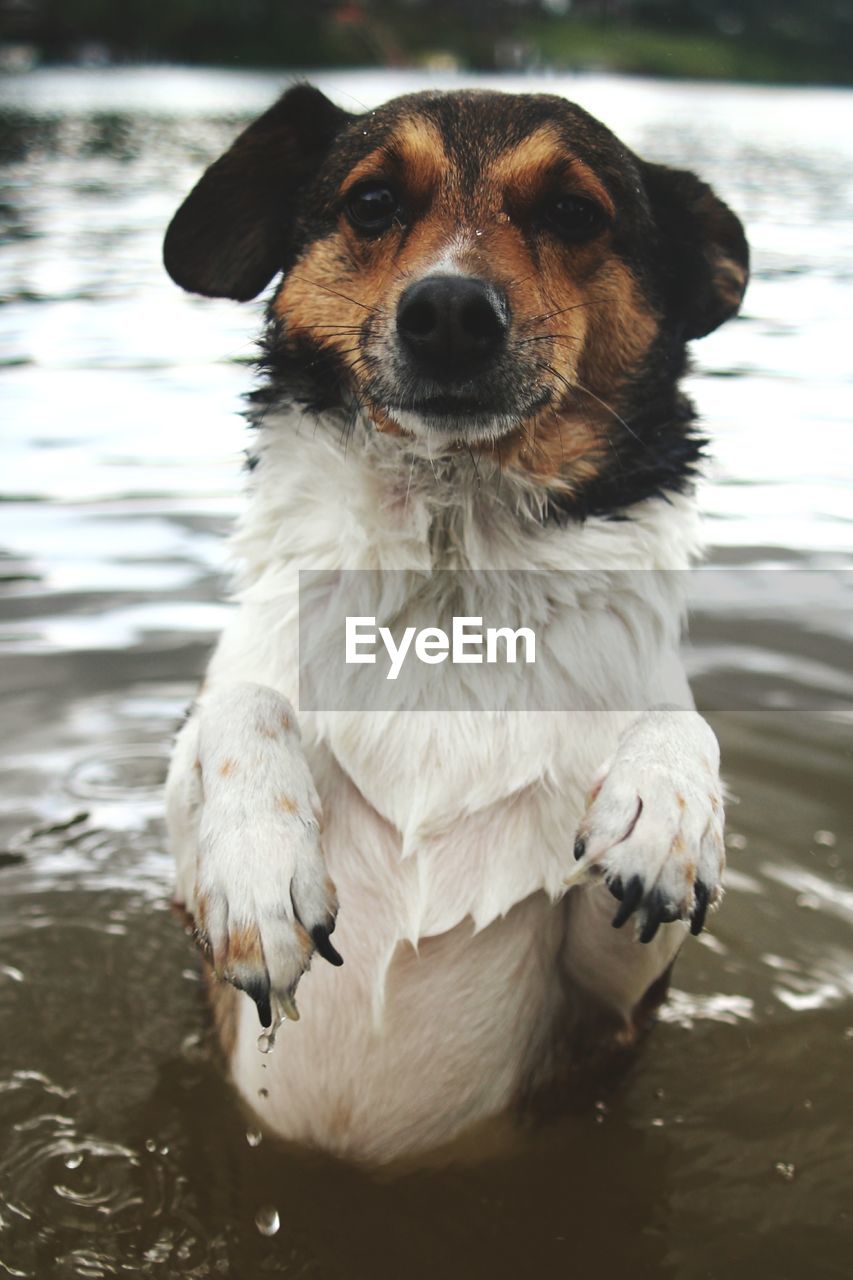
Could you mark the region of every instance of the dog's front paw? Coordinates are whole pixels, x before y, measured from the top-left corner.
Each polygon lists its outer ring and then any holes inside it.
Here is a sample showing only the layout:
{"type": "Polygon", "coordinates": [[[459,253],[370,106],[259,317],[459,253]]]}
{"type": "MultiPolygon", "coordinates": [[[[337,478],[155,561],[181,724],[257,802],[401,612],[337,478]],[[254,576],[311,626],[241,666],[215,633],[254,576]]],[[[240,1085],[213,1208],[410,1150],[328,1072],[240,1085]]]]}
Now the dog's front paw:
{"type": "Polygon", "coordinates": [[[320,842],[320,805],[296,730],[287,714],[274,714],[254,724],[241,752],[210,744],[198,760],[203,796],[196,875],[192,907],[198,940],[218,976],[246,992],[255,1001],[262,1026],[271,1026],[276,1002],[281,1013],[296,1019],[295,989],[315,950],[333,965],[343,962],[330,940],[338,907],[335,889],[326,869],[320,842]]]}
{"type": "Polygon", "coordinates": [[[712,731],[695,712],[668,711],[648,713],[626,734],[613,758],[597,774],[587,799],[587,807],[575,841],[575,856],[587,873],[602,876],[619,905],[612,922],[617,929],[634,915],[641,943],[652,941],[662,923],[689,921],[692,934],[701,932],[708,909],[718,903],[722,895],[722,878],[725,865],[724,818],[719,779],[719,749],[712,731]]]}

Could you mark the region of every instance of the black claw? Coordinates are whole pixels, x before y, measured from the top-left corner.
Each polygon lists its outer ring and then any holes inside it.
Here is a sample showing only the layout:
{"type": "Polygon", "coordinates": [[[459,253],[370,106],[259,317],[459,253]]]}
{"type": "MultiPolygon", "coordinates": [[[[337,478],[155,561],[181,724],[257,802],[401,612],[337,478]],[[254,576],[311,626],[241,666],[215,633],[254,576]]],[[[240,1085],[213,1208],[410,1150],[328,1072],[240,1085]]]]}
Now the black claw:
{"type": "Polygon", "coordinates": [[[265,974],[264,978],[259,978],[243,983],[237,984],[256,1004],[260,1023],[263,1028],[269,1028],[273,1022],[270,998],[270,986],[269,979],[265,974]]]}
{"type": "Polygon", "coordinates": [[[587,842],[585,837],[578,835],[575,840],[574,847],[574,858],[579,861],[583,858],[586,852],[587,842]]]}
{"type": "Polygon", "coordinates": [[[265,1029],[271,1027],[273,1019],[270,1000],[268,996],[263,997],[256,1001],[260,1025],[265,1029]]]}
{"type": "Polygon", "coordinates": [[[667,900],[659,890],[654,890],[649,896],[646,906],[645,921],[638,939],[643,943],[648,943],[655,937],[661,924],[670,923],[678,919],[680,914],[677,906],[667,900]]]}
{"type": "Polygon", "coordinates": [[[702,880],[697,879],[694,888],[695,904],[690,923],[690,932],[695,936],[700,933],[704,925],[709,903],[710,896],[708,888],[702,880]]]}
{"type": "Polygon", "coordinates": [[[617,876],[612,880],[607,882],[608,887],[612,895],[619,901],[623,900],[624,894],[624,886],[621,877],[617,876]]]}
{"type": "Polygon", "coordinates": [[[627,886],[625,886],[620,906],[612,921],[612,928],[621,928],[642,900],[643,892],[643,883],[641,878],[635,874],[628,882],[627,886]]]}
{"type": "Polygon", "coordinates": [[[645,944],[651,942],[655,937],[662,922],[661,916],[657,911],[653,905],[649,910],[644,924],[639,936],[639,941],[645,944]]]}
{"type": "Polygon", "coordinates": [[[343,959],[330,941],[329,935],[334,928],[334,922],[329,929],[319,924],[311,930],[311,935],[318,952],[326,961],[335,966],[339,966],[344,963],[343,959]]]}

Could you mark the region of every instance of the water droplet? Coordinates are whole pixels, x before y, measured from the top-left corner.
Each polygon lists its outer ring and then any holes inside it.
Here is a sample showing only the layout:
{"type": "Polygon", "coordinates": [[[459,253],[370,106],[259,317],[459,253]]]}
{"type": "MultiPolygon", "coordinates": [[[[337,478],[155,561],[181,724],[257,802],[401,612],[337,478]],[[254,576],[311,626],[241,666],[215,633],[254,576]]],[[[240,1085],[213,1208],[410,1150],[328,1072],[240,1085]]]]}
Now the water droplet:
{"type": "Polygon", "coordinates": [[[482,230],[481,229],[477,229],[474,233],[476,237],[480,237],[484,234],[482,230]]]}
{"type": "Polygon", "coordinates": [[[255,1214],[255,1224],[259,1232],[265,1236],[270,1237],[276,1234],[280,1228],[280,1219],[277,1210],[271,1206],[264,1206],[255,1214]]]}
{"type": "Polygon", "coordinates": [[[169,1154],[169,1149],[168,1145],[165,1145],[160,1148],[159,1154],[162,1156],[165,1156],[169,1154]]]}
{"type": "Polygon", "coordinates": [[[651,1122],[652,1127],[664,1127],[665,1122],[663,1118],[659,1117],[654,1117],[651,1122]]]}
{"type": "Polygon", "coordinates": [[[836,843],[836,835],[832,831],[826,830],[819,830],[814,833],[813,839],[815,844],[825,847],[834,847],[836,843]]]}
{"type": "Polygon", "coordinates": [[[249,1129],[246,1134],[246,1139],[249,1146],[255,1149],[262,1141],[262,1133],[256,1129],[249,1129]]]}
{"type": "Polygon", "coordinates": [[[67,1169],[72,1170],[79,1168],[83,1161],[84,1157],[82,1153],[78,1152],[74,1152],[67,1155],[64,1159],[63,1163],[67,1169]]]}
{"type": "Polygon", "coordinates": [[[156,1150],[156,1142],[152,1139],[148,1138],[145,1142],[145,1149],[150,1153],[154,1153],[156,1150]]]}
{"type": "Polygon", "coordinates": [[[282,1024],[287,1017],[298,1021],[298,1013],[290,997],[288,1005],[274,998],[273,1005],[273,1021],[271,1026],[265,1030],[258,1036],[257,1043],[258,1050],[263,1054],[269,1054],[274,1049],[277,1034],[282,1024]]]}
{"type": "Polygon", "coordinates": [[[774,1166],[774,1170],[783,1180],[790,1182],[794,1180],[795,1174],[795,1166],[793,1163],[781,1162],[776,1162],[774,1166]]]}
{"type": "Polygon", "coordinates": [[[510,222],[510,216],[507,212],[503,211],[496,214],[496,220],[502,224],[506,224],[510,222]]]}
{"type": "Polygon", "coordinates": [[[820,900],[816,895],[808,893],[797,894],[795,899],[795,903],[798,907],[810,910],[820,910],[821,906],[820,900]]]}

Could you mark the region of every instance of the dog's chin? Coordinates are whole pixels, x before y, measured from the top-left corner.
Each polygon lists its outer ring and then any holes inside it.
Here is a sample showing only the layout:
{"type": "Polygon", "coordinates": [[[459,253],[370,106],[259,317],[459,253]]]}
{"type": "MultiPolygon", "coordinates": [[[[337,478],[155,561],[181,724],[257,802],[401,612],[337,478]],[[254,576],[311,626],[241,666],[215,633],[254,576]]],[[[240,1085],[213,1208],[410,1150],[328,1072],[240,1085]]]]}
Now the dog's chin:
{"type": "Polygon", "coordinates": [[[518,428],[521,420],[514,416],[480,413],[464,413],[456,412],[444,413],[424,412],[418,409],[407,409],[387,408],[385,413],[405,435],[426,443],[434,450],[451,449],[497,441],[518,428]]]}
{"type": "Polygon", "coordinates": [[[492,444],[518,431],[529,418],[543,407],[549,397],[539,398],[518,409],[498,411],[478,402],[447,396],[434,398],[402,408],[392,404],[381,406],[382,416],[392,422],[404,435],[427,444],[431,452],[492,444]]]}

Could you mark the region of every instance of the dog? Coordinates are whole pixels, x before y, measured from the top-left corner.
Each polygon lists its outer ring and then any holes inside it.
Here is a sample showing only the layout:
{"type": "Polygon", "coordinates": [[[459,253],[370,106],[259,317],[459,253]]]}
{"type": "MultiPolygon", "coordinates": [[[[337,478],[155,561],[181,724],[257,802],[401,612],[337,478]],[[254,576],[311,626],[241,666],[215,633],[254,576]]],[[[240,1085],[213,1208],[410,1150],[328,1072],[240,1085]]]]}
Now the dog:
{"type": "Polygon", "coordinates": [[[176,859],[176,902],[188,913],[210,967],[215,1022],[236,1088],[268,1132],[357,1160],[384,1161],[429,1150],[571,1078],[575,1065],[633,1041],[663,996],[677,951],[720,899],[725,858],[718,741],[694,707],[676,650],[683,619],[683,573],[702,550],[693,489],[706,445],[680,385],[688,344],[737,313],[748,279],[748,248],[740,221],[695,174],[641,160],[584,110],[556,96],[473,91],[413,93],[360,116],[344,111],[311,86],[294,85],[210,166],[174,216],[165,237],[164,264],[176,283],[195,294],[249,301],[275,280],[262,341],[247,505],[233,545],[242,566],[235,609],[176,743],[166,788],[167,827],[176,859]],[[392,574],[397,621],[421,620],[424,590],[456,615],[482,612],[466,595],[470,575],[493,570],[558,637],[553,709],[482,705],[460,668],[444,665],[456,702],[404,710],[294,706],[313,634],[300,626],[299,572],[392,574]]]}

